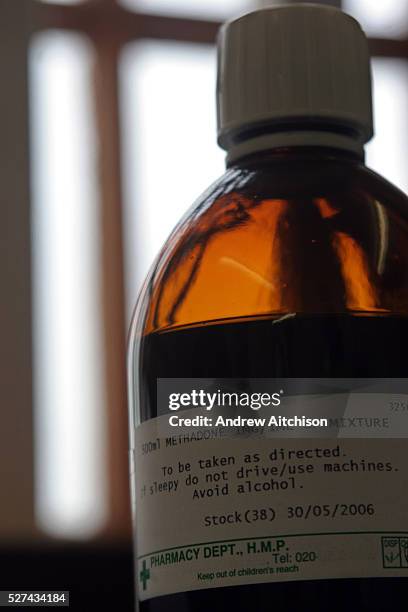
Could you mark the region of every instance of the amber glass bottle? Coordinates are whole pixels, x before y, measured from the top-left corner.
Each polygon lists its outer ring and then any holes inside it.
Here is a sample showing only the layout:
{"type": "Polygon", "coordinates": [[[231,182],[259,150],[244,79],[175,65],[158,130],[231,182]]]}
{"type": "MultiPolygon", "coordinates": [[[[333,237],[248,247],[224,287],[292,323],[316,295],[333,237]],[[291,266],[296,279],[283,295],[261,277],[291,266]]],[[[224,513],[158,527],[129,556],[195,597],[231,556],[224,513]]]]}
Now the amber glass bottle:
{"type": "MultiPolygon", "coordinates": [[[[264,612],[274,609],[291,612],[301,606],[307,610],[386,610],[389,600],[404,594],[404,530],[398,516],[407,505],[405,486],[407,476],[399,472],[398,490],[389,497],[384,473],[376,474],[360,498],[343,504],[341,518],[334,515],[340,501],[324,480],[316,481],[314,495],[321,513],[307,531],[297,523],[268,526],[258,533],[241,524],[248,509],[268,510],[272,498],[246,494],[243,509],[231,494],[207,501],[202,518],[200,505],[181,492],[183,466],[199,461],[190,444],[159,442],[152,425],[157,421],[157,381],[161,379],[386,378],[407,377],[408,314],[408,202],[406,196],[364,165],[363,143],[372,135],[368,61],[364,37],[355,21],[338,11],[309,4],[258,11],[228,24],[221,35],[219,81],[219,142],[228,150],[227,172],[204,194],[170,235],[142,290],[131,331],[129,361],[132,482],[135,503],[136,577],[140,609],[145,612],[224,610],[264,612]],[[325,544],[321,558],[312,540],[309,549],[282,548],[285,570],[276,569],[280,537],[296,537],[301,532],[312,539],[323,532],[325,544]],[[208,533],[196,527],[191,515],[216,526],[208,533]],[[362,538],[355,547],[345,543],[350,532],[362,538]],[[387,558],[387,546],[396,544],[400,556],[387,558]],[[379,486],[385,489],[373,506],[368,503],[379,486]],[[178,477],[167,478],[165,465],[173,467],[178,477]],[[223,515],[227,527],[215,522],[223,515]],[[359,518],[352,518],[356,501],[359,518]],[[383,539],[394,534],[395,543],[383,539]],[[252,559],[257,552],[262,563],[252,559]]],[[[219,463],[221,454],[238,458],[240,442],[202,441],[195,444],[201,454],[219,463]]],[[[303,508],[302,484],[291,500],[303,508]]],[[[363,486],[358,480],[345,483],[348,490],[363,486]]]]}

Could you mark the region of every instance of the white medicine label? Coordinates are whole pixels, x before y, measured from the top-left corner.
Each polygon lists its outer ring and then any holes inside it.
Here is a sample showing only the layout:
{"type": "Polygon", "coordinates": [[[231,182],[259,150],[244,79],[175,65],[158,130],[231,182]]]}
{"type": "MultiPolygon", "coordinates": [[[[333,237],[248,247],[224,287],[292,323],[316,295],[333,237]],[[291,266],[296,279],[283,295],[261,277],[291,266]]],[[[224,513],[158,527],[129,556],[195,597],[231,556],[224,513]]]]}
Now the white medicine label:
{"type": "Polygon", "coordinates": [[[408,439],[360,438],[275,438],[265,435],[224,435],[222,428],[176,430],[164,435],[163,424],[170,416],[163,414],[136,427],[132,464],[135,505],[138,593],[140,600],[173,593],[227,586],[300,580],[389,576],[408,576],[408,464],[407,459],[408,439]]]}

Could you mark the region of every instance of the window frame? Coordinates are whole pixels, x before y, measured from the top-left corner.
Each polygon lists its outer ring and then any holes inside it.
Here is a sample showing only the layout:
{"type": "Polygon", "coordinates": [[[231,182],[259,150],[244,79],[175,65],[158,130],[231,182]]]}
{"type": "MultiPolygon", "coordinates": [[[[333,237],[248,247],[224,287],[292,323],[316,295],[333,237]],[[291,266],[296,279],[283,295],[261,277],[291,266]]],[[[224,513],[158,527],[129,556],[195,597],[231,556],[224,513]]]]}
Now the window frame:
{"type": "MultiPolygon", "coordinates": [[[[106,374],[108,449],[108,480],[110,520],[100,537],[129,538],[131,529],[128,475],[128,440],[126,374],[126,343],[122,219],[123,210],[119,100],[119,60],[122,48],[129,42],[146,39],[174,41],[214,45],[221,22],[211,20],[134,12],[120,5],[117,0],[89,0],[73,5],[63,5],[30,0],[32,12],[32,34],[49,30],[62,30],[82,33],[90,39],[94,47],[95,61],[93,80],[94,103],[99,143],[99,174],[102,252],[102,288],[101,303],[104,331],[106,374]]],[[[369,45],[372,56],[408,59],[408,39],[369,38],[369,45]]],[[[334,4],[333,0],[327,0],[327,4],[334,4]]]]}

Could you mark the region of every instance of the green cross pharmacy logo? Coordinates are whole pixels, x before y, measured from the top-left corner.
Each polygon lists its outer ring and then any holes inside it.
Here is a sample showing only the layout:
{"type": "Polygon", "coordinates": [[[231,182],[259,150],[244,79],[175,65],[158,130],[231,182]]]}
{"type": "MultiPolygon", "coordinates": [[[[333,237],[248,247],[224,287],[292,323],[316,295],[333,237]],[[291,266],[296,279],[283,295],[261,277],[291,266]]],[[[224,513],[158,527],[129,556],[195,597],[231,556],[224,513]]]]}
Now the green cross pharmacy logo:
{"type": "Polygon", "coordinates": [[[142,569],[140,572],[139,576],[141,584],[142,584],[143,590],[146,590],[148,580],[150,580],[150,570],[148,569],[146,565],[146,561],[144,560],[142,564],[142,569]]]}

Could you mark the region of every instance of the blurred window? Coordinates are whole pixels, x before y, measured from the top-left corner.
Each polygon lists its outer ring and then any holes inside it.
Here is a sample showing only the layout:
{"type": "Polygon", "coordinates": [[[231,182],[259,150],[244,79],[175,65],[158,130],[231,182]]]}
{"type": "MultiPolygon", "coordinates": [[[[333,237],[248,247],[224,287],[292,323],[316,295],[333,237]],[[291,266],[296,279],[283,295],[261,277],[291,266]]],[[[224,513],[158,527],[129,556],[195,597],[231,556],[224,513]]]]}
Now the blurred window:
{"type": "Polygon", "coordinates": [[[99,280],[100,254],[98,200],[95,160],[95,136],[90,81],[93,56],[92,49],[86,39],[77,34],[50,32],[36,36],[32,44],[30,57],[33,192],[32,197],[34,303],[36,442],[36,489],[37,511],[40,524],[46,531],[68,537],[78,537],[97,532],[106,517],[105,413],[101,335],[102,322],[99,306],[99,280]]]}
{"type": "Polygon", "coordinates": [[[408,60],[385,58],[375,58],[372,63],[374,96],[373,101],[375,137],[366,147],[367,155],[367,165],[381,174],[408,194],[408,168],[406,160],[408,159],[408,140],[406,136],[408,128],[408,60]]]}
{"type": "Polygon", "coordinates": [[[211,18],[225,19],[242,12],[246,12],[252,9],[256,3],[254,0],[120,0],[121,4],[129,9],[154,13],[159,13],[171,15],[176,15],[208,19],[211,18]]]}
{"type": "Polygon", "coordinates": [[[52,4],[78,4],[82,3],[87,0],[41,0],[42,2],[52,4]]]}
{"type": "MultiPolygon", "coordinates": [[[[201,29],[200,42],[183,43],[185,19],[221,20],[276,1],[259,0],[38,0],[37,6],[48,31],[35,37],[30,49],[32,121],[36,433],[36,484],[38,519],[44,530],[62,537],[88,537],[127,520],[128,490],[126,479],[118,486],[118,474],[127,471],[127,446],[122,434],[127,418],[123,405],[124,380],[105,366],[120,361],[118,345],[105,330],[116,326],[118,339],[124,331],[142,279],[169,231],[204,188],[223,172],[223,153],[215,144],[215,26],[201,29]],[[121,227],[123,222],[127,318],[122,311],[116,285],[109,294],[105,276],[103,293],[100,286],[102,273],[109,266],[108,280],[123,270],[112,267],[112,248],[121,249],[121,236],[113,233],[111,241],[100,230],[101,226],[121,227]],[[115,149],[121,135],[121,159],[109,158],[122,172],[124,202],[116,195],[118,190],[100,170],[99,162],[115,149]],[[94,63],[106,89],[100,96],[94,63]],[[114,112],[119,99],[119,121],[114,112]],[[109,313],[110,327],[105,325],[109,313]]],[[[407,0],[343,0],[343,7],[358,19],[370,36],[385,39],[381,44],[381,56],[373,61],[376,137],[368,148],[368,163],[404,190],[408,190],[406,122],[408,103],[408,76],[406,46],[400,44],[397,58],[394,38],[406,36],[408,5],[407,0]]]]}
{"type": "Polygon", "coordinates": [[[358,20],[361,24],[368,36],[383,38],[393,38],[406,37],[408,34],[408,4],[407,0],[343,0],[343,9],[358,20]]]}

